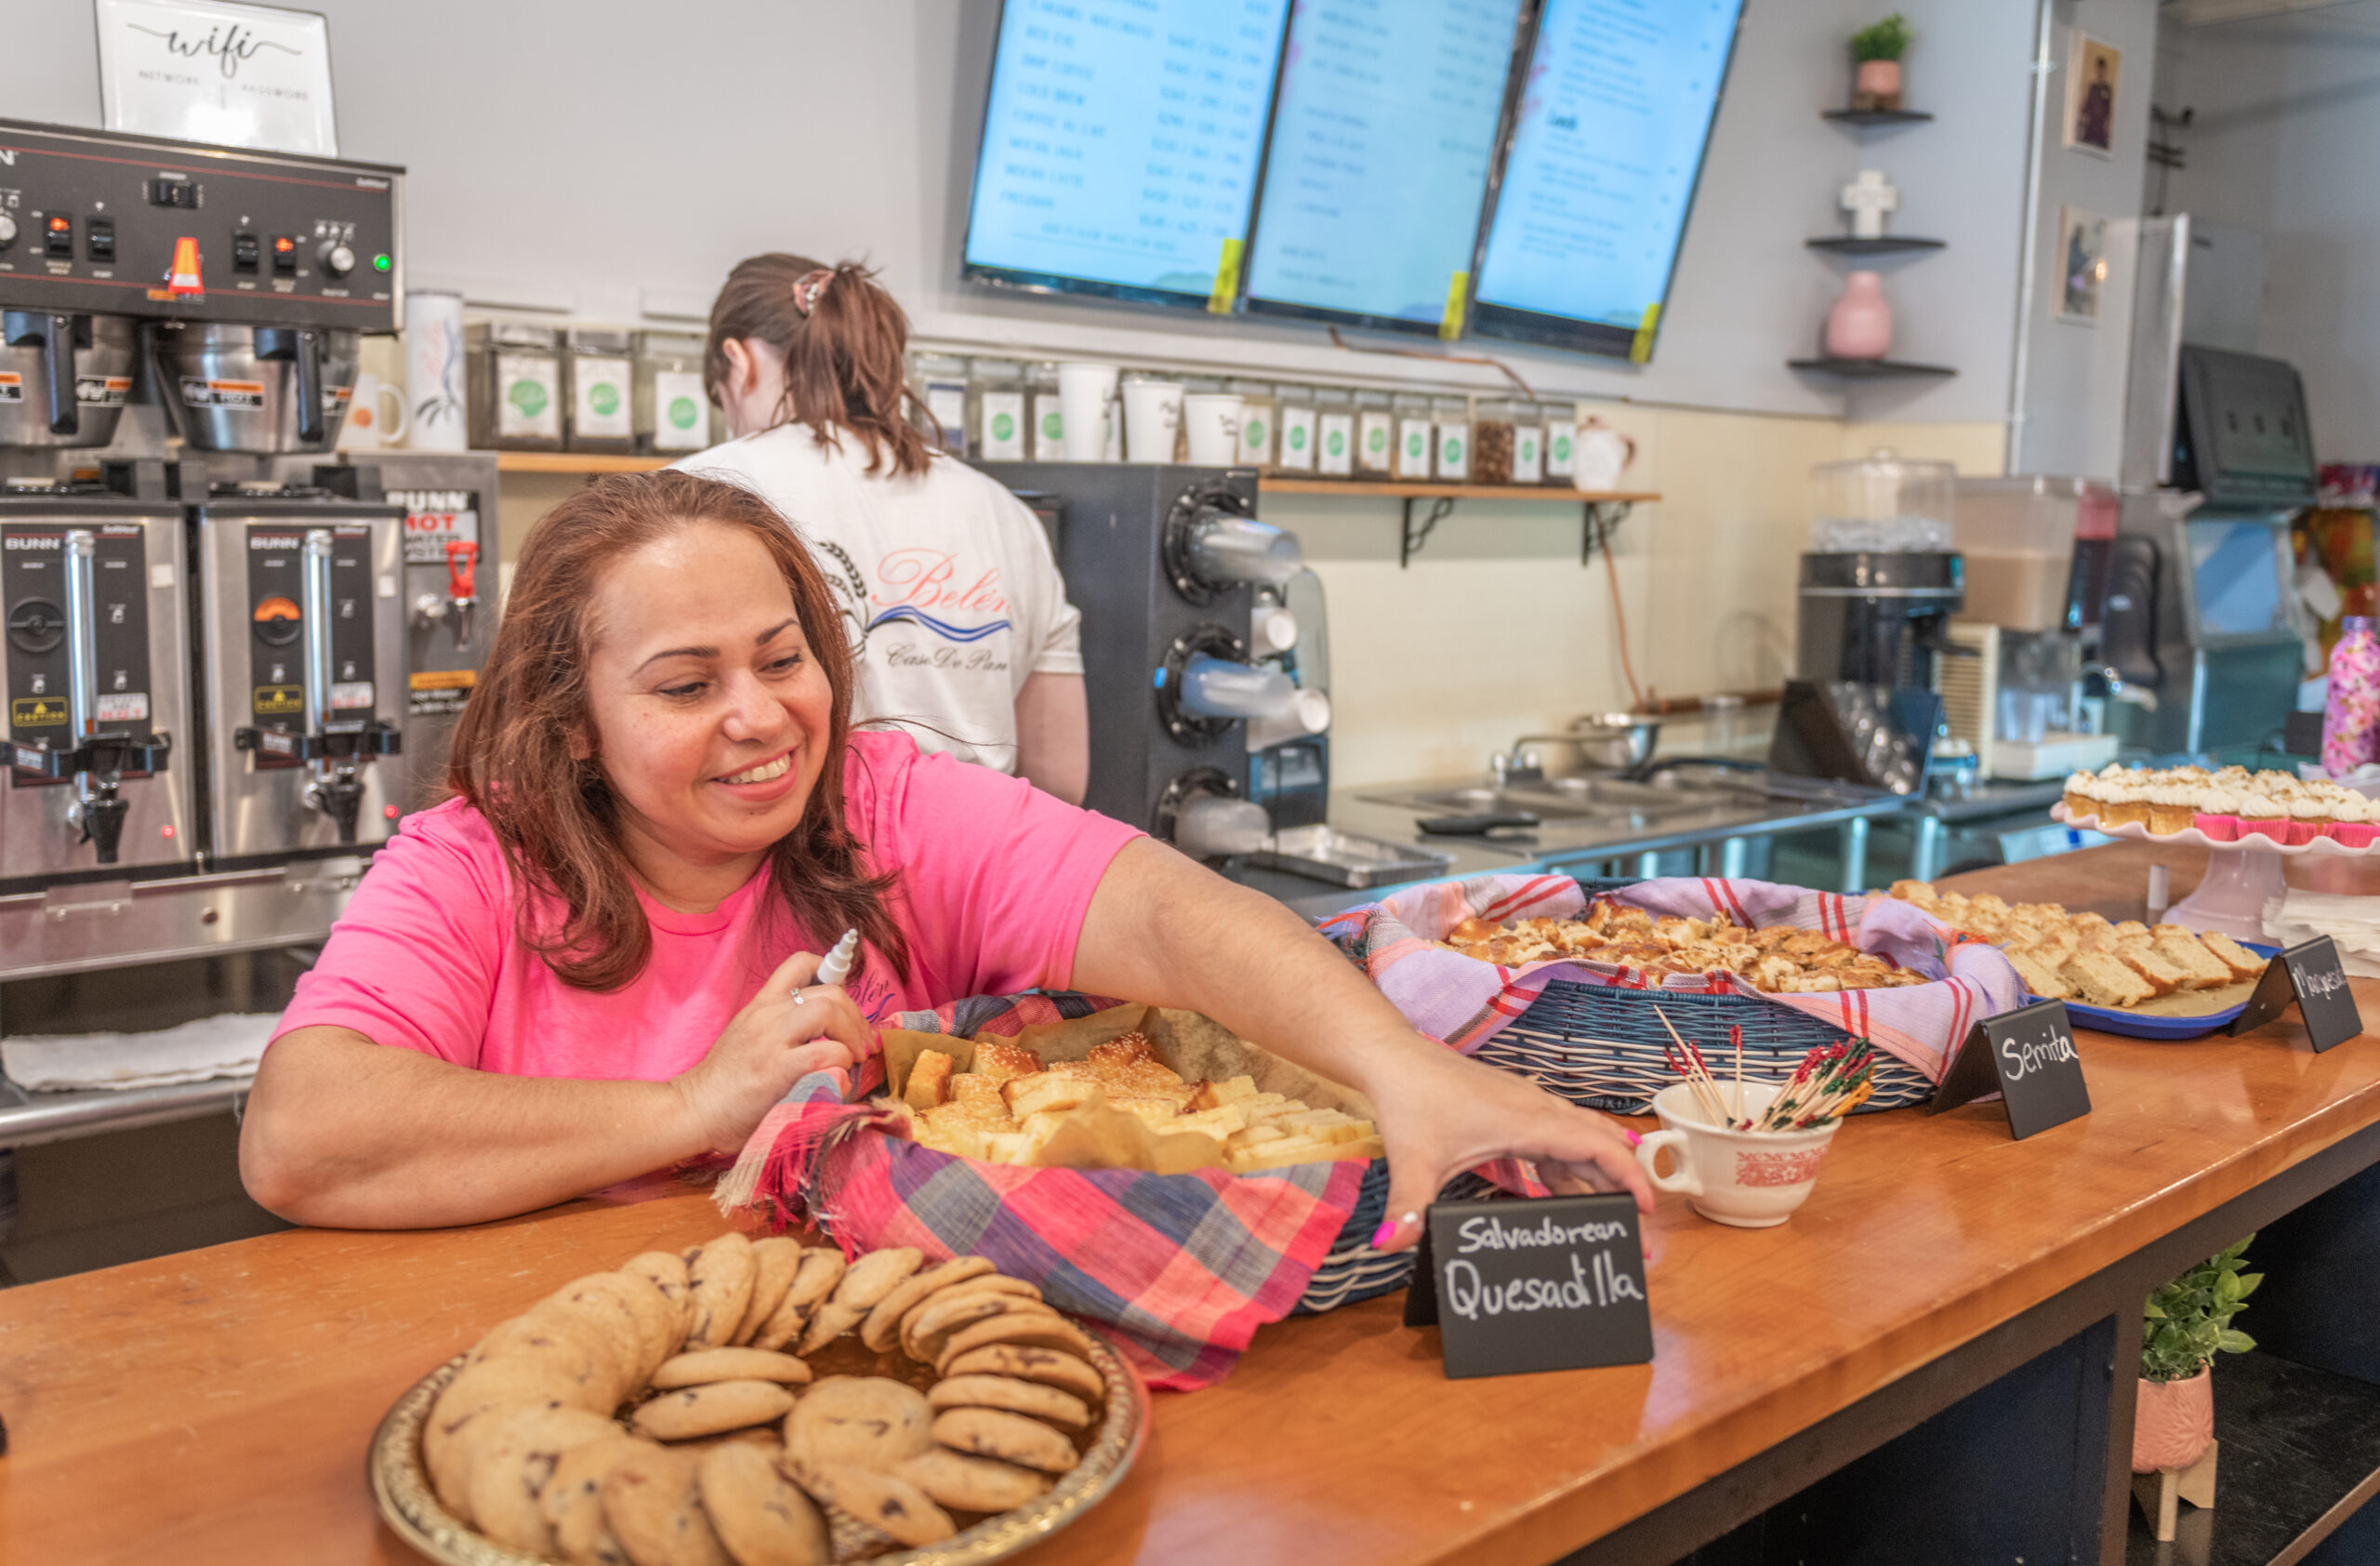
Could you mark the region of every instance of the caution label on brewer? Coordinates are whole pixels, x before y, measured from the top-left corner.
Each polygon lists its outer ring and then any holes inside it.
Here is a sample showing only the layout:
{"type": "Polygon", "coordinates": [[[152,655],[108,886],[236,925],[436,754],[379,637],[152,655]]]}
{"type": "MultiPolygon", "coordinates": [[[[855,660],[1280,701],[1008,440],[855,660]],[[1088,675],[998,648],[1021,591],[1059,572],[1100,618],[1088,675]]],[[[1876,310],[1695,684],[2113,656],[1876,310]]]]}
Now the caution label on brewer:
{"type": "Polygon", "coordinates": [[[13,726],[25,727],[66,724],[69,720],[68,703],[63,697],[15,697],[11,702],[11,723],[13,726]]]}
{"type": "Polygon", "coordinates": [[[121,407],[126,403],[132,383],[129,377],[81,376],[76,380],[76,400],[83,405],[109,407],[121,407]]]}
{"type": "Polygon", "coordinates": [[[414,691],[468,690],[476,687],[476,670],[462,669],[456,670],[416,671],[408,676],[408,687],[414,691]]]}
{"type": "Polygon", "coordinates": [[[303,711],[304,702],[303,686],[296,684],[258,685],[253,689],[252,710],[258,716],[278,716],[298,714],[303,711]]]}
{"type": "Polygon", "coordinates": [[[198,377],[182,377],[179,383],[181,400],[189,406],[261,410],[263,406],[265,388],[263,382],[215,379],[198,377]]]}
{"type": "Polygon", "coordinates": [[[149,696],[144,692],[110,692],[98,694],[95,700],[96,722],[104,724],[144,723],[150,719],[149,696]]]}
{"type": "Polygon", "coordinates": [[[20,404],[23,400],[24,393],[21,374],[11,371],[0,371],[0,404],[20,404]]]}

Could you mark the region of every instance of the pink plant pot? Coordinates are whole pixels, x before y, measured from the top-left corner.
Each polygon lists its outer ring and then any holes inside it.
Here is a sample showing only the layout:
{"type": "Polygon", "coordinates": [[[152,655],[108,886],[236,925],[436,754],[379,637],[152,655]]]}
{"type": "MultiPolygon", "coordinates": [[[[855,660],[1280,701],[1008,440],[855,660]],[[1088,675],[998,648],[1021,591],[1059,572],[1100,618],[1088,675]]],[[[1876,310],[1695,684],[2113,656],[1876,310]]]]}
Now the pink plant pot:
{"type": "Polygon", "coordinates": [[[1893,109],[1899,108],[1902,89],[1900,61],[1877,60],[1857,62],[1854,90],[1854,107],[1893,109]]]}
{"type": "Polygon", "coordinates": [[[2182,1470],[2196,1463],[2214,1438],[2211,1367],[2186,1380],[2163,1383],[2143,1379],[2138,1382],[2132,1467],[2135,1473],[2182,1470]]]}
{"type": "Polygon", "coordinates": [[[1882,359],[1890,350],[1893,325],[1892,312],[1882,293],[1880,273],[1871,271],[1855,271],[1846,275],[1844,290],[1827,316],[1823,345],[1830,356],[1846,359],[1882,359]]]}

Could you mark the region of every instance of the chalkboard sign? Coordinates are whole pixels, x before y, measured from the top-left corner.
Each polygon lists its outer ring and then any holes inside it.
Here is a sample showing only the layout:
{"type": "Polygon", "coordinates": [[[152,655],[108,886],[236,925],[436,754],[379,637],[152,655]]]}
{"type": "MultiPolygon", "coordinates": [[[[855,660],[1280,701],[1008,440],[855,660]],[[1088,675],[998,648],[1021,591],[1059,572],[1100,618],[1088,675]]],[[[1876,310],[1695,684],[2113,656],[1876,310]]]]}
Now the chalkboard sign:
{"type": "Polygon", "coordinates": [[[1654,1356],[1640,1236],[1633,1197],[1620,1193],[1518,1201],[1442,1201],[1430,1205],[1404,1318],[1408,1326],[1439,1325],[1446,1375],[1460,1378],[1645,1362],[1654,1356]]]}
{"type": "Polygon", "coordinates": [[[2283,949],[2268,966],[2229,1032],[2235,1036],[2279,1017],[2294,1001],[2299,1007],[2314,1051],[2320,1054],[2362,1032],[2360,1014],[2332,936],[2319,936],[2297,946],[2283,949]]]}
{"type": "Polygon", "coordinates": [[[2045,1001],[1977,1022],[1963,1042],[1926,1108],[1930,1115],[1999,1092],[2004,1098],[2012,1137],[2019,1140],[2090,1112],[2091,1105],[2066,1007],[2058,1001],[2045,1001]]]}

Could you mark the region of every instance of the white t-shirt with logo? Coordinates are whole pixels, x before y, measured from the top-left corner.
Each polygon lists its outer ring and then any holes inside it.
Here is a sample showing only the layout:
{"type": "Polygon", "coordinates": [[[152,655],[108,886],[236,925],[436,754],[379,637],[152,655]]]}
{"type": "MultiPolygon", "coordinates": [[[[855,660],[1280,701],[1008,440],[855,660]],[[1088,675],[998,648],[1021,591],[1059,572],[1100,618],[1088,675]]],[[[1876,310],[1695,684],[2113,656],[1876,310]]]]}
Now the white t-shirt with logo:
{"type": "Polygon", "coordinates": [[[1032,673],[1080,674],[1079,614],[1067,601],[1047,536],[1036,516],[1008,490],[965,463],[938,452],[921,475],[868,474],[865,445],[844,432],[834,449],[821,449],[807,424],[790,423],[686,457],[674,467],[744,484],[764,496],[796,525],[832,586],[849,630],[858,677],[852,719],[897,722],[927,751],[943,751],[1010,774],[1017,765],[1016,697],[1032,673]]]}

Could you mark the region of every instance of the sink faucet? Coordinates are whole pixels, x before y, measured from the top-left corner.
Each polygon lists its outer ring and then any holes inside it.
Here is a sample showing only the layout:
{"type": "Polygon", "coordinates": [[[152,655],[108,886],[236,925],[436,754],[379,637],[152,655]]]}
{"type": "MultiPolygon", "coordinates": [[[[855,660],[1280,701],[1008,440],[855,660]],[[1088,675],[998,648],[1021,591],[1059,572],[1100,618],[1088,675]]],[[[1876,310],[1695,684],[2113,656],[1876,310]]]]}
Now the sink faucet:
{"type": "Polygon", "coordinates": [[[1516,741],[1510,754],[1501,751],[1491,752],[1490,766],[1497,787],[1501,788],[1513,783],[1542,780],[1543,775],[1541,761],[1537,751],[1526,749],[1529,736],[1516,741]]]}

